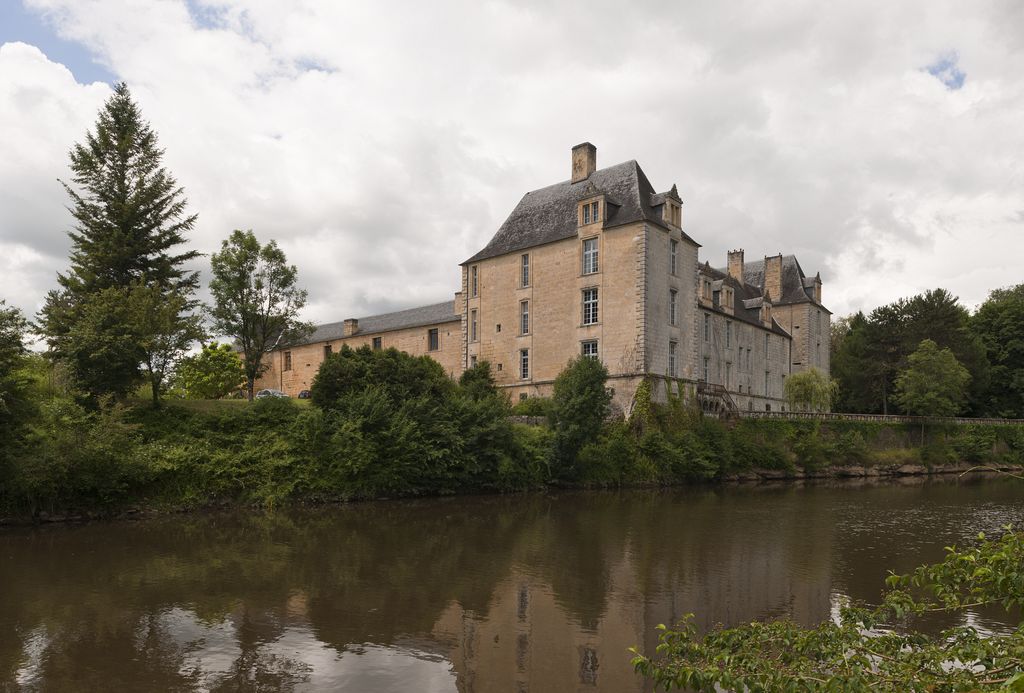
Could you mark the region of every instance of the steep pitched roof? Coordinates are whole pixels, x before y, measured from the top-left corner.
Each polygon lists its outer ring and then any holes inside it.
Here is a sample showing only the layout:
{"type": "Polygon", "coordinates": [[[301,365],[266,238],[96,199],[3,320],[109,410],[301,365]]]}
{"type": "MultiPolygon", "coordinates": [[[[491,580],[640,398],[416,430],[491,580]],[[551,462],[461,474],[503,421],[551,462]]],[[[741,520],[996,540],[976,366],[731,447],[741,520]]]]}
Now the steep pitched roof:
{"type": "MultiPolygon", "coordinates": [[[[577,205],[582,200],[595,195],[604,194],[608,203],[602,228],[607,229],[638,221],[646,221],[665,227],[660,212],[652,203],[656,192],[635,160],[633,160],[595,171],[585,180],[573,183],[567,180],[526,194],[484,248],[462,264],[466,264],[576,236],[578,226],[577,205]]],[[[698,246],[689,236],[684,233],[683,238],[698,246]]]]}
{"type": "MultiPolygon", "coordinates": [[[[771,296],[771,300],[774,305],[783,305],[807,302],[818,304],[814,299],[813,282],[813,277],[807,277],[794,255],[784,255],[782,259],[782,269],[781,296],[771,296]]],[[[765,263],[763,259],[744,263],[744,282],[763,291],[764,283],[765,263]]],[[[718,268],[717,272],[724,273],[728,271],[724,268],[718,268]]]]}
{"type": "MultiPolygon", "coordinates": [[[[358,336],[441,323],[460,321],[462,317],[455,311],[454,300],[440,303],[380,315],[358,318],[358,336]]],[[[310,344],[335,340],[343,338],[344,321],[318,325],[312,334],[299,344],[310,344]]]]}
{"type": "MultiPolygon", "coordinates": [[[[761,319],[761,309],[763,302],[763,289],[745,282],[741,283],[723,270],[711,268],[708,263],[699,266],[699,273],[711,279],[713,287],[719,291],[724,284],[734,290],[734,307],[733,318],[766,329],[761,319]]],[[[774,333],[789,337],[789,333],[773,319],[771,329],[774,333]]],[[[700,307],[705,310],[711,310],[727,315],[723,309],[719,306],[711,308],[701,303],[700,307]]]]}

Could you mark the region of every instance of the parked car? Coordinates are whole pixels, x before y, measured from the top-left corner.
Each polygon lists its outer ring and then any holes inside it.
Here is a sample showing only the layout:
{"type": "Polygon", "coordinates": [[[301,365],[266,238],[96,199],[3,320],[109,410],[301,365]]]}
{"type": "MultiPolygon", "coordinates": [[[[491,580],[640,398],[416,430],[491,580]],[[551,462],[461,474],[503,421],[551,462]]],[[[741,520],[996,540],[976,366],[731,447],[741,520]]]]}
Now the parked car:
{"type": "Polygon", "coordinates": [[[300,399],[311,399],[311,391],[307,389],[308,390],[303,390],[298,393],[297,398],[300,399]]]}
{"type": "Polygon", "coordinates": [[[275,397],[280,398],[288,398],[289,396],[285,393],[279,390],[275,389],[263,389],[256,393],[255,398],[260,399],[275,397]]]}

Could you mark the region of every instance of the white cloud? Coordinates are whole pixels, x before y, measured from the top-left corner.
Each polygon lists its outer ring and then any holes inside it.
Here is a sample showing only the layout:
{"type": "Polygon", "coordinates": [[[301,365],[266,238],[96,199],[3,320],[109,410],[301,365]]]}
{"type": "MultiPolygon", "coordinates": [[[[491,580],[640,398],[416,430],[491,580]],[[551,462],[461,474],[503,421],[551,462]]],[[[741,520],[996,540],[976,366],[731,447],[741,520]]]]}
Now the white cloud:
{"type": "MultiPolygon", "coordinates": [[[[647,3],[628,10],[613,2],[526,5],[508,2],[375,4],[214,0],[176,1],[27,0],[65,36],[86,43],[110,70],[126,80],[167,150],[166,160],[200,216],[193,242],[211,253],[232,228],[252,228],[263,238],[277,238],[310,290],[309,318],[324,321],[446,299],[458,287],[458,263],[483,246],[524,192],[568,177],[568,147],[586,139],[598,145],[601,166],[636,157],[659,190],[677,182],[685,202],[684,221],[712,264],[723,264],[725,249],[744,246],[749,256],[795,251],[806,270],[823,272],[826,303],[839,314],[944,285],[974,305],[993,287],[1020,282],[1024,196],[1024,89],[1019,80],[1024,43],[1008,26],[1022,17],[1015,4],[966,6],[952,2],[746,3],[647,3]],[[953,55],[966,80],[956,91],[922,68],[953,55]]],[[[17,134],[0,166],[0,243],[21,253],[6,253],[0,293],[31,312],[65,263],[67,216],[56,177],[67,175],[66,151],[92,123],[107,89],[75,84],[69,73],[26,46],[7,44],[0,53],[0,131],[17,134]]]]}

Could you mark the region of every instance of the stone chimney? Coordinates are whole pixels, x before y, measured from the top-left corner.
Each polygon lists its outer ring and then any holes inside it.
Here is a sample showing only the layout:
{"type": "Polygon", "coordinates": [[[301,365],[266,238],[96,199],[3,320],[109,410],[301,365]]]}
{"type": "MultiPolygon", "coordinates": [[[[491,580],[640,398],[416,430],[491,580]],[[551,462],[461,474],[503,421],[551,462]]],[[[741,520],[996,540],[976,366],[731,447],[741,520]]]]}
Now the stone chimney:
{"type": "Polygon", "coordinates": [[[587,141],[572,148],[572,156],[571,183],[576,183],[587,179],[596,169],[596,147],[587,141]]]}
{"type": "Polygon", "coordinates": [[[776,302],[781,300],[782,296],[782,254],[770,257],[765,257],[764,262],[764,290],[767,291],[772,301],[776,302]]]}
{"type": "Polygon", "coordinates": [[[814,281],[814,298],[816,302],[820,304],[822,299],[822,284],[820,274],[820,272],[816,274],[814,281]]]}
{"type": "Polygon", "coordinates": [[[352,336],[358,332],[358,320],[353,318],[354,319],[345,319],[343,322],[343,336],[346,337],[352,336]]]}
{"type": "Polygon", "coordinates": [[[744,250],[742,249],[728,252],[728,274],[742,284],[744,283],[744,250]]]}

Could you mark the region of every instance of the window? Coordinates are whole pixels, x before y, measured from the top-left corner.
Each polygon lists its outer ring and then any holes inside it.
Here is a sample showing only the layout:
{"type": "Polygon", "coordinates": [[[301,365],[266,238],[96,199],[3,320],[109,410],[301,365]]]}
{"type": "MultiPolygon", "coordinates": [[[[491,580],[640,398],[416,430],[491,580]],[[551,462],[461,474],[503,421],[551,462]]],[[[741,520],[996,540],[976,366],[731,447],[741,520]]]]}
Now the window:
{"type": "Polygon", "coordinates": [[[598,288],[589,288],[583,290],[583,325],[590,325],[598,323],[598,288]]]}
{"type": "Polygon", "coordinates": [[[674,290],[670,290],[669,319],[670,325],[676,326],[677,322],[677,291],[673,289],[674,290]]]}
{"type": "Polygon", "coordinates": [[[597,340],[589,340],[581,343],[581,354],[585,357],[598,358],[598,344],[597,340]]]}
{"type": "Polygon", "coordinates": [[[527,287],[530,285],[530,258],[529,254],[523,254],[521,257],[521,287],[527,287]]]}
{"type": "Polygon", "coordinates": [[[428,350],[435,351],[439,349],[439,328],[432,328],[428,330],[428,350]]]}
{"type": "Polygon", "coordinates": [[[332,345],[330,344],[326,344],[323,348],[323,355],[325,360],[328,357],[332,354],[332,345]]]}
{"type": "Polygon", "coordinates": [[[769,356],[769,335],[765,333],[764,338],[764,356],[767,362],[769,356]]]}
{"type": "Polygon", "coordinates": [[[583,220],[582,222],[584,226],[590,223],[591,215],[590,204],[584,204],[582,210],[583,208],[583,220]]]}
{"type": "Polygon", "coordinates": [[[709,357],[703,357],[703,376],[702,378],[703,382],[708,382],[709,366],[709,357]]]}
{"type": "Polygon", "coordinates": [[[520,352],[520,377],[527,380],[530,376],[529,367],[529,349],[522,349],[520,352]]]}
{"type": "Polygon", "coordinates": [[[471,274],[470,283],[470,293],[471,297],[476,297],[478,294],[478,266],[475,265],[471,267],[470,274],[471,274]]]}
{"type": "Polygon", "coordinates": [[[674,240],[670,240],[669,265],[669,270],[671,275],[676,275],[678,267],[677,257],[678,255],[678,241],[674,240]]]}
{"type": "Polygon", "coordinates": [[[528,398],[528,394],[526,393],[520,393],[519,396],[519,401],[526,401],[528,398]]]}
{"type": "Polygon", "coordinates": [[[521,334],[526,335],[530,333],[529,314],[529,301],[524,301],[520,302],[521,324],[521,334]]]}
{"type": "Polygon", "coordinates": [[[669,342],[668,361],[668,366],[669,376],[673,377],[677,377],[677,343],[673,341],[669,342]]]}
{"type": "Polygon", "coordinates": [[[596,223],[600,221],[599,204],[596,200],[595,202],[591,203],[592,212],[591,217],[592,215],[592,222],[596,223]]]}
{"type": "Polygon", "coordinates": [[[730,348],[731,346],[732,325],[731,321],[726,321],[725,344],[726,348],[730,348]]]}
{"type": "Polygon", "coordinates": [[[470,358],[470,367],[474,367],[477,365],[477,361],[478,357],[475,355],[471,355],[470,358]]]}
{"type": "Polygon", "coordinates": [[[749,346],[746,351],[747,351],[747,366],[748,370],[752,370],[752,350],[749,346]]]}
{"type": "Polygon", "coordinates": [[[470,310],[470,341],[475,342],[478,340],[478,332],[477,309],[470,310]]]}
{"type": "Polygon", "coordinates": [[[598,272],[599,267],[598,256],[598,238],[592,238],[583,240],[583,263],[582,274],[592,274],[598,272]]]}
{"type": "Polygon", "coordinates": [[[769,379],[770,375],[769,371],[765,371],[765,396],[768,396],[769,392],[769,379]]]}
{"type": "Polygon", "coordinates": [[[725,376],[725,381],[724,385],[726,389],[729,389],[731,381],[731,377],[732,363],[727,361],[726,365],[725,376]]]}
{"type": "Polygon", "coordinates": [[[292,370],[292,355],[290,351],[285,351],[283,355],[284,361],[283,370],[288,371],[292,370]]]}
{"type": "Polygon", "coordinates": [[[501,331],[501,324],[499,323],[497,324],[496,325],[496,333],[500,333],[501,331]]]}
{"type": "Polygon", "coordinates": [[[382,337],[372,337],[372,350],[382,350],[382,337]]]}
{"type": "Polygon", "coordinates": [[[704,314],[704,341],[710,341],[710,314],[704,314]]]}

